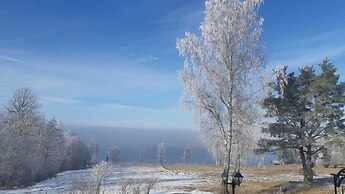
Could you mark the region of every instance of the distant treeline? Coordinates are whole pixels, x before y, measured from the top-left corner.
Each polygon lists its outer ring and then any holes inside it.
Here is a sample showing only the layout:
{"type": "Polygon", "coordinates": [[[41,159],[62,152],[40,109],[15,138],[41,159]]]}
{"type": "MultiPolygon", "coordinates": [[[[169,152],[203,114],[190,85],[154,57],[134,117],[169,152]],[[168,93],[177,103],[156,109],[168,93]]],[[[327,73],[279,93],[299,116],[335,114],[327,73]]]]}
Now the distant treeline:
{"type": "Polygon", "coordinates": [[[22,185],[28,185],[47,178],[55,176],[58,172],[70,170],[86,168],[91,162],[91,154],[90,147],[81,141],[80,137],[75,134],[71,134],[64,131],[61,123],[57,122],[54,118],[50,119],[45,117],[40,110],[40,105],[37,98],[32,92],[30,88],[21,88],[14,92],[11,98],[4,108],[0,110],[0,188],[9,188],[22,185]]]}

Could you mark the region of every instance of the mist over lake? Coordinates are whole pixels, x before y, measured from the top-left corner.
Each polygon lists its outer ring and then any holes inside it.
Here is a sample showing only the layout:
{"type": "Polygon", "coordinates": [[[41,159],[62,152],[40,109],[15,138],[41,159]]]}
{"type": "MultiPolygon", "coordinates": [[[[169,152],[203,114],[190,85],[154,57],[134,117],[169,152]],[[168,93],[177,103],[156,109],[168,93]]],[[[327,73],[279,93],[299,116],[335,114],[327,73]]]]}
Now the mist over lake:
{"type": "Polygon", "coordinates": [[[166,150],[165,163],[179,163],[183,162],[183,152],[186,147],[191,147],[191,154],[190,163],[215,163],[211,156],[204,147],[197,131],[189,130],[161,129],[148,129],[126,128],[95,127],[67,126],[65,128],[73,133],[78,133],[85,142],[97,141],[99,146],[99,155],[98,160],[105,160],[108,149],[114,146],[120,150],[120,163],[132,163],[138,162],[140,153],[143,152],[143,163],[157,163],[157,146],[162,142],[164,143],[166,150]]]}
{"type": "MultiPolygon", "coordinates": [[[[97,141],[99,146],[99,155],[98,160],[106,160],[106,156],[109,148],[115,146],[120,150],[119,161],[121,163],[138,163],[141,151],[143,154],[143,163],[157,163],[157,147],[162,142],[164,143],[166,150],[165,163],[183,163],[183,152],[186,147],[190,147],[191,153],[190,163],[209,164],[215,163],[215,162],[202,143],[197,131],[191,130],[161,129],[149,129],[127,128],[94,127],[72,126],[66,126],[65,128],[73,133],[78,133],[83,140],[87,143],[93,141],[97,141]]],[[[276,160],[276,156],[269,153],[265,155],[264,164],[269,164],[272,160],[276,160]]],[[[248,165],[256,165],[257,163],[256,156],[251,155],[246,163],[248,165]]]]}

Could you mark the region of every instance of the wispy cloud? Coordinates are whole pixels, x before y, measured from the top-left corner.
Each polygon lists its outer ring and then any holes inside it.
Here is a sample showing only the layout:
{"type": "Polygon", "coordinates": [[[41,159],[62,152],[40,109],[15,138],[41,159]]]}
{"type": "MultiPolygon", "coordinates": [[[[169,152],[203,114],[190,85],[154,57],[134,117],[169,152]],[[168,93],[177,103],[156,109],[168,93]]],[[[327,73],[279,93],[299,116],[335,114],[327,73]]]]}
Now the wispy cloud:
{"type": "Polygon", "coordinates": [[[90,111],[90,108],[84,107],[77,107],[78,111],[88,112],[87,114],[83,114],[83,117],[73,117],[73,122],[71,121],[72,117],[68,117],[68,115],[63,119],[70,123],[83,123],[87,119],[88,125],[97,126],[117,126],[121,127],[142,128],[152,128],[163,129],[167,128],[182,129],[193,129],[192,115],[180,109],[178,106],[174,107],[158,108],[133,106],[124,104],[108,103],[110,104],[99,104],[95,106],[92,106],[92,111],[90,111]]]}
{"type": "Polygon", "coordinates": [[[204,15],[204,7],[202,3],[202,7],[195,7],[199,5],[199,3],[191,3],[191,4],[184,6],[178,9],[176,9],[166,14],[159,22],[164,23],[176,22],[179,23],[197,23],[201,22],[204,15]]]}
{"type": "Polygon", "coordinates": [[[153,56],[154,55],[148,54],[142,54],[132,53],[128,56],[132,57],[130,58],[140,62],[145,62],[149,61],[158,60],[158,58],[153,56]]]}
{"type": "Polygon", "coordinates": [[[22,60],[17,58],[7,56],[1,55],[0,56],[0,60],[4,60],[5,61],[18,63],[23,64],[25,64],[25,61],[22,60]]]}
{"type": "Polygon", "coordinates": [[[316,65],[320,63],[326,56],[332,61],[338,58],[342,57],[345,52],[345,44],[344,39],[342,39],[344,31],[343,29],[337,29],[324,33],[316,34],[313,36],[306,37],[302,37],[299,39],[286,42],[281,42],[273,48],[269,57],[269,66],[274,67],[279,64],[286,65],[290,67],[295,68],[302,66],[309,65],[316,65]]]}
{"type": "Polygon", "coordinates": [[[169,34],[173,34],[176,40],[177,37],[183,36],[186,31],[192,32],[198,34],[199,32],[199,28],[200,24],[203,20],[204,16],[204,4],[201,3],[197,1],[193,2],[191,2],[187,1],[185,6],[183,6],[168,13],[163,17],[156,22],[164,26],[171,25],[175,25],[174,29],[168,28],[167,29],[169,30],[169,34]]]}
{"type": "Polygon", "coordinates": [[[78,99],[70,98],[55,96],[41,96],[40,98],[43,102],[44,103],[54,103],[71,104],[79,104],[83,102],[83,101],[78,99]]]}
{"type": "MultiPolygon", "coordinates": [[[[91,60],[87,60],[88,57],[84,57],[81,62],[66,58],[62,62],[60,57],[45,58],[37,56],[35,53],[29,53],[31,59],[33,59],[32,65],[20,67],[12,66],[1,67],[0,78],[0,82],[8,84],[9,91],[23,86],[31,86],[34,90],[42,91],[41,95],[45,95],[70,97],[109,98],[114,98],[120,94],[123,96],[136,96],[145,95],[175,91],[178,89],[179,85],[176,79],[176,75],[175,71],[167,71],[162,68],[153,67],[148,64],[143,65],[135,62],[127,57],[122,58],[115,61],[102,60],[102,57],[94,56],[90,57],[99,58],[97,62],[91,60]]],[[[154,60],[158,57],[150,56],[145,57],[150,59],[154,60]]]]}
{"type": "Polygon", "coordinates": [[[103,104],[103,106],[108,108],[115,109],[131,109],[136,108],[136,107],[128,105],[121,104],[111,103],[105,103],[107,104],[103,104]]]}
{"type": "Polygon", "coordinates": [[[297,48],[302,46],[307,47],[314,47],[314,46],[318,47],[331,44],[331,43],[335,44],[344,43],[344,40],[343,35],[345,32],[345,28],[341,27],[340,28],[317,34],[315,34],[311,36],[307,36],[301,37],[298,39],[289,39],[289,41],[283,41],[276,44],[275,45],[278,49],[280,48],[284,49],[289,48],[297,48]]]}
{"type": "Polygon", "coordinates": [[[269,62],[269,66],[275,66],[279,64],[285,65],[293,67],[298,67],[308,65],[315,65],[320,63],[326,57],[331,58],[329,59],[335,58],[345,53],[345,45],[334,45],[330,46],[322,46],[318,48],[294,49],[296,50],[286,50],[275,53],[273,53],[272,58],[274,59],[269,62]]]}
{"type": "Polygon", "coordinates": [[[72,46],[72,44],[65,44],[67,45],[63,45],[60,50],[60,55],[62,55],[66,52],[65,51],[67,48],[72,46]]]}

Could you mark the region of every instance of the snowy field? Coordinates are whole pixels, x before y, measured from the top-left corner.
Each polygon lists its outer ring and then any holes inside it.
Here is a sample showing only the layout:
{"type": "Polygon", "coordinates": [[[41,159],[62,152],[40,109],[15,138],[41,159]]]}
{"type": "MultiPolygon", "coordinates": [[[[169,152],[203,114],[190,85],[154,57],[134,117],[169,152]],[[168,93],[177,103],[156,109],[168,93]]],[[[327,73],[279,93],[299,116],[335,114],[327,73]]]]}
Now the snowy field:
{"type": "MultiPolygon", "coordinates": [[[[198,190],[216,191],[218,186],[220,167],[205,165],[167,165],[166,167],[174,170],[168,170],[158,165],[146,164],[148,165],[114,165],[110,167],[101,188],[101,193],[108,194],[120,194],[125,193],[127,194],[138,193],[136,189],[140,188],[139,194],[143,194],[148,185],[153,184],[150,193],[157,194],[194,194],[198,193],[203,194],[210,194],[210,192],[202,192],[198,190]]],[[[303,175],[301,175],[301,167],[298,165],[287,165],[285,166],[268,166],[264,169],[259,169],[255,167],[245,167],[241,170],[244,180],[240,187],[237,189],[239,193],[276,193],[281,191],[289,193],[304,193],[303,175]],[[297,192],[300,188],[302,192],[297,192]]],[[[7,193],[11,194],[16,193],[53,194],[58,193],[81,194],[92,194],[96,193],[87,189],[96,182],[94,178],[90,178],[92,174],[92,169],[84,170],[68,171],[59,174],[54,178],[41,182],[29,187],[13,190],[0,190],[0,193],[7,193]]],[[[315,171],[317,172],[314,178],[314,183],[315,189],[310,191],[311,194],[322,194],[332,192],[333,190],[332,182],[333,178],[329,173],[336,173],[340,169],[330,168],[316,167],[315,171]]]]}
{"type": "MultiPolygon", "coordinates": [[[[101,193],[120,193],[121,189],[127,186],[124,182],[131,182],[131,185],[128,189],[132,189],[130,187],[139,187],[149,181],[154,182],[153,188],[150,193],[157,194],[189,193],[201,193],[206,194],[209,192],[193,191],[183,191],[183,188],[193,187],[209,183],[212,180],[198,178],[196,174],[190,173],[183,173],[165,169],[160,166],[148,165],[150,166],[142,165],[138,166],[126,165],[113,165],[108,172],[101,190],[101,193]]],[[[78,187],[86,187],[88,183],[84,180],[88,180],[91,174],[91,170],[77,170],[75,171],[67,171],[59,174],[54,178],[40,182],[32,186],[22,189],[0,191],[0,193],[6,193],[10,194],[19,193],[33,193],[38,194],[53,193],[77,193],[78,187]]]]}

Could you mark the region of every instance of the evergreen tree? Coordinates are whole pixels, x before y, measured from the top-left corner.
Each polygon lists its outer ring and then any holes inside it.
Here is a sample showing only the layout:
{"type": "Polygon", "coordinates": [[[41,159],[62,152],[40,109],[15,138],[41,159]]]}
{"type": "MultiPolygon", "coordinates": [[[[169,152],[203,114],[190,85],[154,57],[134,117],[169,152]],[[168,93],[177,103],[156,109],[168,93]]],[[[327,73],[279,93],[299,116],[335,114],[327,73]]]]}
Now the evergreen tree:
{"type": "Polygon", "coordinates": [[[336,74],[337,68],[332,65],[327,58],[320,64],[321,74],[316,74],[314,68],[307,66],[299,69],[299,75],[296,77],[294,73],[286,74],[286,68],[281,68],[276,71],[277,81],[272,84],[273,90],[270,96],[264,100],[263,106],[267,111],[267,117],[275,119],[274,122],[269,123],[267,127],[262,131],[269,134],[271,138],[262,139],[259,143],[264,149],[281,148],[292,148],[298,150],[303,167],[304,180],[306,184],[311,185],[313,181],[313,169],[315,157],[321,151],[325,149],[325,144],[331,142],[333,135],[344,134],[344,112],[343,114],[345,83],[339,81],[339,74],[336,74]]]}

